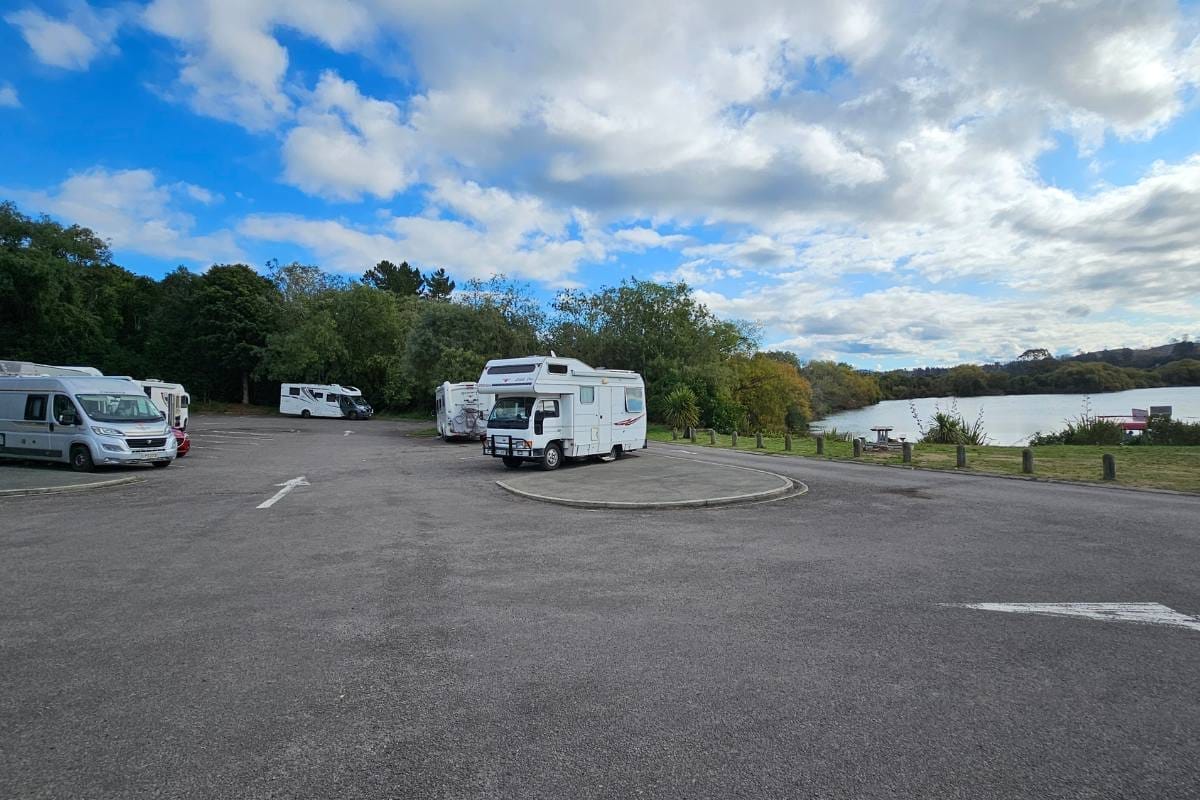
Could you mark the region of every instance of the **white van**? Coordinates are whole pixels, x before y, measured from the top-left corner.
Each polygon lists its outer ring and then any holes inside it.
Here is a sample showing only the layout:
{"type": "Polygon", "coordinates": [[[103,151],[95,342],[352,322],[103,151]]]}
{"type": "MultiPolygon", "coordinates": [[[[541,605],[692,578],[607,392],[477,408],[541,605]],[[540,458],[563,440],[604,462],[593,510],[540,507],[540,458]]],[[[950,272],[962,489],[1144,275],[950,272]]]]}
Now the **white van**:
{"type": "Polygon", "coordinates": [[[188,419],[190,400],[190,396],[181,384],[165,382],[155,378],[148,378],[140,380],[135,380],[158,409],[164,413],[171,425],[186,430],[188,419]]]}
{"type": "Polygon", "coordinates": [[[91,471],[95,466],[149,463],[156,467],[168,467],[176,457],[176,440],[163,415],[132,380],[123,378],[86,376],[72,377],[0,376],[0,458],[31,459],[67,462],[77,471],[91,471]]]}
{"type": "Polygon", "coordinates": [[[492,407],[493,395],[480,395],[474,383],[455,383],[445,382],[435,389],[435,401],[438,434],[446,441],[455,438],[481,439],[486,435],[487,419],[492,407]]]}
{"type": "Polygon", "coordinates": [[[476,385],[479,392],[496,396],[488,421],[483,453],[503,459],[505,466],[515,468],[527,461],[539,462],[544,469],[555,470],[565,458],[599,457],[618,458],[624,453],[647,447],[644,379],[634,371],[595,369],[576,359],[537,356],[489,361],[476,385]]]}
{"type": "Polygon", "coordinates": [[[365,402],[360,390],[351,386],[312,384],[285,383],[281,385],[280,405],[279,409],[281,413],[306,417],[326,417],[360,419],[367,419],[373,416],[373,408],[365,402]]]}

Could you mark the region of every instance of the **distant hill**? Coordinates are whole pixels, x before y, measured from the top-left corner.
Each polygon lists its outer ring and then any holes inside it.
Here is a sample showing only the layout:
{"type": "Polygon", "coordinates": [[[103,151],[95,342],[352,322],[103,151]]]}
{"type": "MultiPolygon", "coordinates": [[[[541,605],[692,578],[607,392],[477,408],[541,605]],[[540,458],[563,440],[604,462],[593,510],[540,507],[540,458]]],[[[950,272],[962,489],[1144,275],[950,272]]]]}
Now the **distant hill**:
{"type": "Polygon", "coordinates": [[[1200,357],[1200,345],[1190,341],[1181,341],[1144,349],[1126,348],[1109,349],[1085,353],[1060,359],[1065,361],[1103,362],[1117,366],[1126,366],[1144,369],[1157,367],[1180,359],[1200,357]]]}

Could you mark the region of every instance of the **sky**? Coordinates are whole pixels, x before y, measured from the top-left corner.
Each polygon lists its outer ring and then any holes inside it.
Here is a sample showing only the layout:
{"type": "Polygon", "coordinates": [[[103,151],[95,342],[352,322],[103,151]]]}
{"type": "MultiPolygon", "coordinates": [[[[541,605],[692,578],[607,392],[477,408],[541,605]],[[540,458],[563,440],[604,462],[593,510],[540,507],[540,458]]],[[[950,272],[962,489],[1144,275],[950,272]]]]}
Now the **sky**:
{"type": "Polygon", "coordinates": [[[354,278],[381,259],[446,270],[458,281],[504,273],[546,299],[562,288],[594,289],[632,278],[687,282],[715,314],[760,323],[763,347],[875,369],[1011,359],[1029,347],[1064,353],[1200,337],[1200,4],[1150,0],[880,0],[517,2],[453,0],[166,0],[117,2],[0,0],[0,195],[25,211],[91,227],[110,241],[118,264],[156,278],[181,264],[199,272],[213,263],[301,260],[354,278]]]}

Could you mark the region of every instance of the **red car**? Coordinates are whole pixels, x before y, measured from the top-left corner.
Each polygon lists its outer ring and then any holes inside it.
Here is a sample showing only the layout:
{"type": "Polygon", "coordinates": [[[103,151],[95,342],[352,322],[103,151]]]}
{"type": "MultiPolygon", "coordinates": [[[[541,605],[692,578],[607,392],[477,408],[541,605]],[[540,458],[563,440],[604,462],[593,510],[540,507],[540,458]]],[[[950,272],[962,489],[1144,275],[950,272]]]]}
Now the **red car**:
{"type": "Polygon", "coordinates": [[[176,458],[182,458],[190,451],[190,438],[186,431],[178,427],[173,427],[172,429],[175,437],[177,449],[176,452],[176,458]]]}

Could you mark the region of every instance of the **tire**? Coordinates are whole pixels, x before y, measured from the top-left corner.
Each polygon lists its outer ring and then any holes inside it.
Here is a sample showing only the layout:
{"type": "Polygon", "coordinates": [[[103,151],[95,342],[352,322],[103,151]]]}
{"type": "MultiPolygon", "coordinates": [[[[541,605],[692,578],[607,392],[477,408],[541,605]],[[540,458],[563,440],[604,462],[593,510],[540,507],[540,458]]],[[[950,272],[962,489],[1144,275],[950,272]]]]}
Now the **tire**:
{"type": "Polygon", "coordinates": [[[172,461],[157,461],[152,463],[153,468],[165,468],[171,465],[172,461]]]}
{"type": "Polygon", "coordinates": [[[70,450],[70,463],[71,469],[77,472],[92,472],[95,468],[89,449],[84,445],[77,445],[70,450]]]}
{"type": "Polygon", "coordinates": [[[561,448],[557,443],[551,443],[545,448],[541,461],[541,468],[546,471],[552,471],[558,469],[563,460],[561,448]]]}
{"type": "Polygon", "coordinates": [[[510,469],[516,469],[521,467],[523,463],[522,459],[514,457],[503,457],[502,459],[504,466],[510,469]]]}
{"type": "Polygon", "coordinates": [[[613,460],[618,460],[622,457],[624,453],[622,445],[614,445],[610,451],[609,457],[613,460]]]}
{"type": "Polygon", "coordinates": [[[310,418],[311,414],[309,410],[308,409],[304,409],[301,413],[301,417],[304,418],[310,418]]]}

